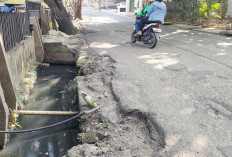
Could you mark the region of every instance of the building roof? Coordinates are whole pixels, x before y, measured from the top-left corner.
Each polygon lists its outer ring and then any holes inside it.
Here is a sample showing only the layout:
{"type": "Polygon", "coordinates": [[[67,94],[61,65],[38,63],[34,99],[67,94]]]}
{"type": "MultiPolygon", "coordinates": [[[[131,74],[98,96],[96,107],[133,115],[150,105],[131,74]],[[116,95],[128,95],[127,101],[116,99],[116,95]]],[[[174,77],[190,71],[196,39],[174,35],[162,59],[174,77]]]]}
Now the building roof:
{"type": "Polygon", "coordinates": [[[28,2],[42,3],[41,2],[41,0],[28,0],[28,2]]]}
{"type": "Polygon", "coordinates": [[[22,5],[20,4],[25,4],[25,0],[6,0],[5,3],[6,4],[17,4],[22,5]]]}

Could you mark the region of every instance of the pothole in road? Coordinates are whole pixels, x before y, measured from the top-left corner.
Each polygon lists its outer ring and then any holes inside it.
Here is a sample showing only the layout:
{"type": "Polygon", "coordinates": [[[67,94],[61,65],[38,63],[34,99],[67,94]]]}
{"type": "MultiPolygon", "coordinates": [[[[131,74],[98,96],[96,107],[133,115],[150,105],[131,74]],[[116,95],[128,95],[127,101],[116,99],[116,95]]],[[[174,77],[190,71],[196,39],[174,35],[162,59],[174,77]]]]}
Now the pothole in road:
{"type": "MultiPolygon", "coordinates": [[[[106,155],[125,156],[130,156],[147,157],[151,156],[158,155],[158,151],[164,147],[164,134],[163,130],[159,127],[158,123],[151,119],[146,114],[136,110],[131,112],[123,111],[120,108],[120,98],[118,98],[113,91],[111,82],[114,77],[115,71],[114,65],[115,61],[110,58],[106,56],[96,56],[97,53],[92,48],[88,55],[89,60],[94,60],[95,64],[96,62],[97,68],[93,72],[86,75],[84,81],[79,84],[79,88],[91,94],[94,98],[98,104],[104,105],[99,114],[100,115],[95,115],[90,118],[86,119],[87,120],[83,126],[84,130],[90,132],[94,130],[102,135],[107,135],[104,139],[96,142],[95,146],[100,147],[108,147],[106,155]],[[105,121],[99,123],[99,116],[104,117],[105,121]],[[105,122],[108,124],[106,128],[105,122]],[[102,126],[104,123],[104,127],[102,126]]],[[[80,147],[77,149],[81,149],[80,147]]]]}

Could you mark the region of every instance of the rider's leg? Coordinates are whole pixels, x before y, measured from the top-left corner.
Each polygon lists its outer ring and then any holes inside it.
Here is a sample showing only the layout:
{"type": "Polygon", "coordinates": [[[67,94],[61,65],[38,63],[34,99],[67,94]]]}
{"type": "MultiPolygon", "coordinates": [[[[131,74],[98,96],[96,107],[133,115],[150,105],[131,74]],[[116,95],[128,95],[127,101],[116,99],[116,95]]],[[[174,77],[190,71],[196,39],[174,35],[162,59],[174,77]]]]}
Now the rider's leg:
{"type": "Polygon", "coordinates": [[[135,21],[135,31],[138,32],[139,30],[139,25],[141,21],[142,20],[138,19],[135,21]]]}
{"type": "Polygon", "coordinates": [[[150,22],[148,19],[150,18],[147,16],[142,18],[140,23],[139,26],[139,32],[136,34],[141,35],[142,35],[142,30],[145,25],[145,24],[149,24],[150,22]]]}

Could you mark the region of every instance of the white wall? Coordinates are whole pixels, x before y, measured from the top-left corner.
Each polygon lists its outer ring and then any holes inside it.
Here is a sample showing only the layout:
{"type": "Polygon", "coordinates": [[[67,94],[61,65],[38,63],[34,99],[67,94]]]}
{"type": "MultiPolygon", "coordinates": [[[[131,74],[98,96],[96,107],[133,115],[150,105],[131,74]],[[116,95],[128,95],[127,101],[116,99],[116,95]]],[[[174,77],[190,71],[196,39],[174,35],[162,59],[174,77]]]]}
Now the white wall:
{"type": "Polygon", "coordinates": [[[134,12],[136,12],[134,13],[139,12],[143,9],[142,4],[143,4],[143,0],[135,0],[134,5],[134,9],[135,7],[134,12]]]}
{"type": "Polygon", "coordinates": [[[232,0],[228,0],[228,7],[227,14],[225,15],[229,16],[232,16],[232,0]]]}
{"type": "Polygon", "coordinates": [[[139,12],[139,8],[138,3],[139,0],[135,0],[134,3],[134,10],[135,12],[139,12]]]}
{"type": "Polygon", "coordinates": [[[127,13],[131,10],[129,9],[130,7],[130,0],[126,0],[126,11],[127,13]]]}

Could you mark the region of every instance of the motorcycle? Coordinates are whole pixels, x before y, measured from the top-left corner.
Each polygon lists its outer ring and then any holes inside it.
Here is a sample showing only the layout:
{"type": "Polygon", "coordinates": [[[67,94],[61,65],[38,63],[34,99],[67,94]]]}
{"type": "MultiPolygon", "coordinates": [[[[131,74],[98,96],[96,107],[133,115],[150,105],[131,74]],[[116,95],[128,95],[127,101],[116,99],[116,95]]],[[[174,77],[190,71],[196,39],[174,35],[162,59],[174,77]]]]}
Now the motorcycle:
{"type": "Polygon", "coordinates": [[[159,33],[161,33],[161,29],[159,29],[160,23],[162,22],[158,21],[156,23],[152,23],[145,26],[142,31],[142,35],[140,37],[136,37],[134,36],[136,33],[135,28],[131,35],[131,43],[135,43],[136,41],[140,41],[147,45],[151,49],[155,48],[155,45],[156,47],[158,41],[160,38],[159,33]]]}

